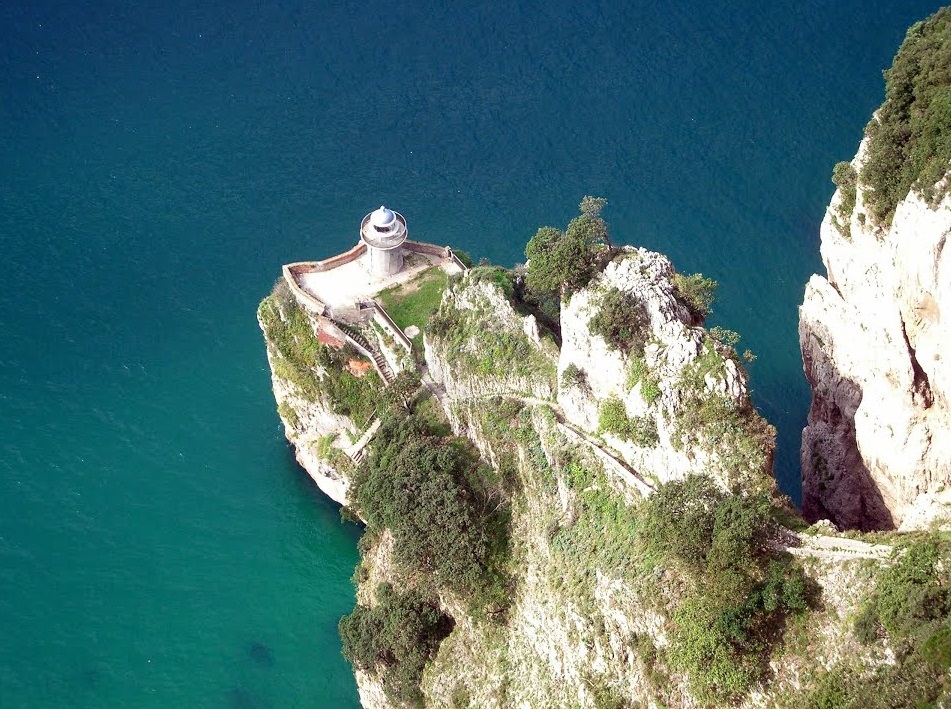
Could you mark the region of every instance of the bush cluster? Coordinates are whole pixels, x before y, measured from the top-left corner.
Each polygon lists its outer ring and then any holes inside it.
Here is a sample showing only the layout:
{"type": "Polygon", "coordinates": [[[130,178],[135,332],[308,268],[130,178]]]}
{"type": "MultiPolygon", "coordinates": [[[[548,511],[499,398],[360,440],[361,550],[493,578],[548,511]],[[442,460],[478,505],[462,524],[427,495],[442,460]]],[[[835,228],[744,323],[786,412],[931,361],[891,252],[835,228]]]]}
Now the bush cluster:
{"type": "Polygon", "coordinates": [[[873,593],[854,621],[854,633],[862,643],[871,644],[886,638],[895,654],[896,662],[870,672],[862,667],[843,666],[826,675],[799,705],[817,709],[834,706],[846,709],[890,709],[900,707],[924,707],[941,706],[951,698],[945,676],[951,667],[951,570],[947,564],[951,554],[951,544],[946,536],[932,534],[900,550],[894,563],[882,573],[873,593]]]}
{"type": "Polygon", "coordinates": [[[675,273],[673,279],[676,294],[683,305],[687,308],[696,324],[702,324],[707,317],[712,313],[712,306],[718,284],[715,280],[704,277],[701,273],[686,275],[675,273]]]}
{"type": "Polygon", "coordinates": [[[648,415],[637,417],[628,417],[623,401],[616,397],[610,397],[603,402],[599,411],[599,431],[615,435],[622,439],[630,441],[641,447],[652,447],[660,441],[655,419],[648,415]]]}
{"type": "Polygon", "coordinates": [[[386,694],[395,701],[421,706],[422,698],[419,687],[426,662],[433,657],[440,643],[452,631],[453,621],[440,611],[437,604],[415,591],[398,592],[389,584],[380,584],[376,591],[376,604],[371,607],[358,605],[351,614],[342,618],[339,627],[345,657],[357,668],[368,671],[378,671],[386,694]]]}
{"type": "Polygon", "coordinates": [[[649,333],[649,317],[645,306],[630,294],[615,287],[608,290],[601,299],[599,310],[589,322],[589,331],[605,339],[609,346],[626,354],[642,355],[649,333]]]}
{"type": "Polygon", "coordinates": [[[505,484],[490,467],[481,464],[475,451],[463,440],[446,435],[443,421],[435,421],[424,399],[408,412],[391,411],[374,436],[371,453],[353,476],[353,503],[367,524],[366,540],[388,528],[393,538],[392,565],[395,578],[414,590],[398,594],[388,586],[381,586],[374,608],[359,607],[339,625],[346,657],[358,668],[381,670],[385,689],[391,697],[412,703],[419,701],[418,687],[424,665],[451,629],[451,622],[436,611],[434,600],[444,590],[452,591],[476,615],[503,621],[512,593],[508,586],[509,522],[505,484]]]}
{"type": "Polygon", "coordinates": [[[422,570],[436,587],[447,587],[464,596],[471,596],[483,582],[487,572],[489,544],[483,524],[466,484],[466,477],[478,463],[477,458],[465,447],[430,435],[414,417],[387,420],[376,433],[371,455],[354,480],[354,499],[370,530],[388,528],[394,537],[393,560],[398,569],[408,574],[422,570]]]}
{"type": "Polygon", "coordinates": [[[765,657],[782,632],[786,616],[806,610],[809,594],[802,570],[789,555],[776,554],[769,543],[774,527],[771,517],[771,499],[764,493],[744,496],[725,492],[708,476],[693,476],[665,484],[644,504],[638,529],[639,540],[650,555],[681,567],[694,582],[673,618],[675,626],[668,654],[672,663],[688,673],[694,693],[703,701],[726,701],[740,696],[763,676],[765,657]]]}
{"type": "Polygon", "coordinates": [[[885,73],[886,94],[884,103],[865,130],[869,138],[868,157],[859,178],[866,189],[864,200],[877,223],[885,225],[890,223],[899,202],[914,188],[933,204],[947,192],[949,186],[935,187],[951,166],[951,34],[951,8],[942,8],[926,20],[911,26],[890,67],[885,73]]]}
{"type": "Polygon", "coordinates": [[[649,405],[653,404],[661,394],[660,386],[660,376],[651,373],[647,364],[643,356],[633,358],[628,371],[627,385],[630,389],[640,384],[640,393],[645,402],[649,405]]]}
{"type": "Polygon", "coordinates": [[[951,570],[945,567],[951,546],[935,535],[908,546],[891,567],[883,572],[870,600],[856,619],[855,631],[858,638],[867,644],[886,634],[898,651],[906,653],[922,643],[951,618],[951,591],[947,588],[951,577],[951,570]]]}
{"type": "Polygon", "coordinates": [[[590,386],[588,382],[586,372],[572,363],[566,367],[562,373],[561,378],[563,388],[577,388],[583,390],[589,390],[590,386]]]}
{"type": "Polygon", "coordinates": [[[833,171],[832,181],[840,190],[841,200],[834,221],[836,227],[843,236],[850,238],[850,222],[852,213],[855,207],[857,195],[857,174],[853,166],[848,162],[838,162],[833,171]]]}

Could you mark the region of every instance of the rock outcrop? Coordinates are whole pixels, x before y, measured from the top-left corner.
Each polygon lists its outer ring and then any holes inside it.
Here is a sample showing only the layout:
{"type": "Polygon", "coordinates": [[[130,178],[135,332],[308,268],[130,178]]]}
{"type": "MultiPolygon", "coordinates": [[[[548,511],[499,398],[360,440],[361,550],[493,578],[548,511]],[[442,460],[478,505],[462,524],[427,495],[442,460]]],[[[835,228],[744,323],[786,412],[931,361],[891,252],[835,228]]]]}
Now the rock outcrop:
{"type": "Polygon", "coordinates": [[[659,483],[702,472],[714,475],[727,487],[737,482],[768,481],[772,469],[773,431],[755,414],[748,394],[746,373],[736,360],[736,353],[697,325],[676,286],[674,265],[663,255],[646,250],[627,248],[586,288],[572,295],[562,308],[561,319],[563,341],[559,359],[558,401],[569,422],[592,434],[600,434],[633,467],[659,483]],[[591,329],[606,292],[614,289],[630,296],[642,311],[644,320],[643,351],[621,351],[591,329]],[[602,408],[610,399],[619,399],[629,420],[652,433],[648,436],[620,435],[601,426],[602,408]]]}
{"type": "Polygon", "coordinates": [[[555,395],[554,375],[557,347],[550,337],[542,339],[535,317],[530,314],[522,315],[517,312],[499,284],[470,275],[446,291],[436,320],[444,325],[425,334],[425,356],[430,376],[444,388],[449,399],[458,401],[480,399],[503,395],[521,395],[543,400],[553,400],[555,395]]]}
{"type": "MultiPolygon", "coordinates": [[[[946,248],[951,229],[951,196],[932,207],[913,191],[897,206],[890,228],[877,227],[865,206],[862,183],[858,184],[852,213],[844,214],[842,189],[835,193],[821,226],[821,254],[828,275],[810,277],[800,311],[799,333],[805,373],[814,393],[802,442],[803,511],[807,518],[829,518],[840,526],[864,529],[923,528],[951,515],[947,490],[951,485],[951,250],[946,248]]],[[[859,173],[869,146],[866,138],[852,164],[859,173]]]]}
{"type": "MultiPolygon", "coordinates": [[[[695,695],[692,674],[673,659],[678,651],[676,613],[694,581],[674,563],[643,555],[636,536],[644,498],[663,482],[705,471],[744,496],[771,488],[772,431],[750,407],[745,375],[732,350],[697,325],[675,284],[674,269],[664,256],[644,250],[628,250],[607,266],[594,282],[562,304],[562,348],[513,295],[514,274],[484,269],[452,283],[426,333],[426,380],[457,436],[469,438],[485,464],[487,480],[504,481],[505,492],[492,497],[492,507],[506,509],[507,601],[500,612],[481,612],[448,588],[431,589],[417,572],[408,576],[397,568],[394,537],[388,529],[376,530],[361,543],[358,606],[374,608],[380,583],[406,590],[417,584],[434,592],[441,612],[452,618],[452,630],[428,659],[419,685],[424,707],[666,706],[681,709],[712,705],[695,695]],[[610,289],[626,293],[642,308],[644,345],[625,354],[592,331],[591,324],[610,289]],[[632,428],[619,433],[603,430],[605,402],[617,402],[614,413],[632,428]],[[642,427],[656,428],[656,436],[641,440],[642,427]]],[[[302,464],[328,494],[345,504],[354,467],[346,452],[365,435],[351,417],[336,414],[317,366],[313,379],[301,376],[301,351],[324,357],[305,340],[313,334],[311,326],[278,292],[259,309],[280,416],[302,464]]],[[[802,690],[817,671],[858,658],[874,666],[882,661],[880,650],[863,648],[849,634],[851,619],[868,593],[866,560],[834,548],[815,553],[795,535],[786,534],[813,582],[823,589],[825,607],[809,616],[808,649],[791,643],[775,647],[770,668],[752,691],[725,703],[750,708],[777,705],[779,699],[802,690]]],[[[386,690],[385,669],[363,667],[355,672],[362,704],[369,709],[397,709],[404,705],[386,690]]]]}

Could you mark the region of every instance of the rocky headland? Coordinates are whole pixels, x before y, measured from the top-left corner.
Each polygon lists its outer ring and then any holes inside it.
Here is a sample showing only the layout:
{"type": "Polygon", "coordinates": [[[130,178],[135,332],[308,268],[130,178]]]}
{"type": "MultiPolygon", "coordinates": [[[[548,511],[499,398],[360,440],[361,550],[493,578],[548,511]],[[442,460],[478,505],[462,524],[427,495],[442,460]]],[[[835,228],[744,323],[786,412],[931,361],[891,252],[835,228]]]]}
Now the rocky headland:
{"type": "MultiPolygon", "coordinates": [[[[951,541],[940,525],[947,510],[949,473],[948,356],[951,273],[945,246],[951,220],[945,146],[931,121],[910,120],[907,100],[878,112],[854,161],[836,167],[837,192],[822,224],[822,256],[828,273],[808,282],[800,329],[805,372],[815,392],[802,447],[805,522],[772,480],[775,431],[751,402],[737,332],[704,326],[717,284],[699,274],[681,274],[663,254],[613,244],[601,214],[605,200],[586,197],[565,230],[545,226],[527,243],[527,266],[511,270],[486,265],[453,271],[417,262],[418,274],[348,308],[330,308],[308,297],[288,270],[259,308],[279,417],[301,464],[348,517],[364,524],[354,610],[339,623],[344,655],[353,664],[362,703],[368,709],[412,707],[487,708],[757,707],[874,709],[947,706],[951,684],[951,541]],[[900,142],[917,128],[934,150],[900,142]],[[913,152],[913,175],[894,158],[913,152]]],[[[937,106],[946,105],[949,14],[944,11],[911,30],[889,78],[889,95],[924,97],[935,83],[937,106]]],[[[416,243],[417,252],[459,260],[449,249],[416,243]]],[[[336,259],[353,263],[359,246],[336,259]]],[[[317,273],[334,259],[306,267],[317,273]]]]}
{"type": "MultiPolygon", "coordinates": [[[[531,274],[484,266],[447,279],[411,355],[392,359],[400,370],[390,385],[352,374],[352,353],[319,343],[320,322],[282,281],[259,308],[281,420],[301,462],[324,490],[365,523],[355,612],[341,622],[345,654],[353,662],[364,707],[444,707],[803,706],[824,678],[885,668],[892,651],[886,640],[862,644],[852,627],[893,555],[892,545],[841,537],[825,526],[808,529],[771,479],[774,431],[752,407],[734,333],[702,327],[715,284],[699,275],[679,275],[666,257],[646,250],[599,245],[589,252],[598,264],[584,285],[544,302],[525,289],[531,274]]],[[[368,324],[362,338],[384,348],[388,338],[368,324]]]]}

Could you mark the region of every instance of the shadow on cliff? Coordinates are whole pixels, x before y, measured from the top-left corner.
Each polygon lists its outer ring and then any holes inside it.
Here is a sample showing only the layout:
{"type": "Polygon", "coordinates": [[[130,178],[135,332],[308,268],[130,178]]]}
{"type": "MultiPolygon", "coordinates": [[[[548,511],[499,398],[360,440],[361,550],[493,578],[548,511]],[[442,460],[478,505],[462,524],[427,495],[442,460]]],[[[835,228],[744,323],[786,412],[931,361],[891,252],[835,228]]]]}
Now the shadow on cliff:
{"type": "Polygon", "coordinates": [[[806,427],[803,431],[800,452],[803,494],[802,513],[808,522],[828,519],[841,529],[857,529],[863,531],[895,529],[894,521],[881,493],[857,446],[855,428],[855,414],[864,397],[860,383],[842,373],[825,351],[825,343],[808,322],[800,322],[801,345],[809,341],[809,347],[802,346],[803,370],[813,393],[806,427]]]}

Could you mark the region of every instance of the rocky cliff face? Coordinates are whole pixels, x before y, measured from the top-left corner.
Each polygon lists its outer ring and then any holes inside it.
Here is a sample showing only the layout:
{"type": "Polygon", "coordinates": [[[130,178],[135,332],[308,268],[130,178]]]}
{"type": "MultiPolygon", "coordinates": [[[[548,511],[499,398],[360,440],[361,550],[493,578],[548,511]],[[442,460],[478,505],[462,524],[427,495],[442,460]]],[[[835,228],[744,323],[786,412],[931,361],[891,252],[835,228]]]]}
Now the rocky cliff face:
{"type": "Polygon", "coordinates": [[[444,388],[450,400],[461,401],[484,399],[502,395],[520,395],[545,400],[554,399],[555,384],[554,379],[557,348],[550,336],[543,339],[534,316],[518,314],[505,293],[503,286],[490,280],[482,280],[476,275],[446,291],[437,319],[441,326],[425,335],[425,359],[432,378],[444,388]]]}
{"type": "Polygon", "coordinates": [[[575,293],[564,305],[561,317],[563,344],[560,352],[558,401],[568,420],[589,433],[599,433],[636,469],[660,484],[702,471],[718,477],[725,486],[741,481],[750,486],[768,480],[772,469],[773,432],[754,412],[748,395],[746,374],[738,364],[734,350],[712,337],[704,328],[695,326],[674,281],[675,270],[666,256],[643,249],[627,249],[587,288],[575,293]],[[591,323],[601,307],[606,292],[614,289],[631,296],[643,309],[645,324],[643,352],[623,352],[592,331],[591,323]],[[603,428],[602,417],[604,402],[620,398],[628,419],[651,430],[650,437],[628,436],[603,428]]]}
{"type": "MultiPolygon", "coordinates": [[[[627,706],[688,708],[714,705],[710,699],[697,699],[691,673],[675,661],[678,610],[694,583],[683,570],[638,549],[637,531],[646,496],[665,481],[707,471],[747,495],[770,488],[771,432],[750,408],[744,373],[729,349],[693,323],[675,286],[672,264],[659,254],[633,249],[616,260],[588,287],[563,304],[561,349],[511,297],[512,274],[481,271],[452,285],[425,336],[428,375],[456,435],[467,437],[511,492],[491,503],[509,508],[506,573],[510,599],[497,615],[475,611],[447,588],[436,589],[440,610],[452,617],[453,629],[426,664],[421,686],[424,707],[580,707],[586,709],[627,706]],[[592,322],[610,289],[622,290],[644,307],[644,351],[624,354],[590,331],[592,322]],[[656,429],[656,436],[643,440],[629,430],[614,434],[603,430],[603,408],[608,401],[621,402],[614,416],[656,429]]],[[[871,576],[867,544],[841,550],[828,537],[819,551],[795,548],[824,599],[820,609],[804,617],[770,656],[762,685],[722,705],[753,707],[777,706],[827,669],[845,661],[881,662],[881,649],[863,649],[850,635],[851,619],[866,596],[871,576]]],[[[279,338],[288,339],[278,323],[291,321],[275,299],[260,310],[280,413],[300,461],[318,482],[340,481],[343,501],[354,469],[329,441],[354,439],[361,433],[349,417],[340,417],[327,397],[292,380],[279,338]]],[[[378,583],[427,587],[426,581],[395,569],[394,537],[386,529],[362,542],[357,603],[372,608],[378,583]]],[[[382,674],[363,667],[356,674],[362,704],[369,709],[398,709],[404,705],[386,692],[382,674]]],[[[798,547],[795,534],[783,542],[798,547]]],[[[306,340],[306,327],[293,331],[306,340]]]]}
{"type": "MultiPolygon", "coordinates": [[[[865,207],[862,184],[857,187],[854,210],[844,215],[842,190],[837,191],[821,225],[821,254],[828,275],[810,278],[800,310],[800,339],[805,373],[814,394],[802,442],[803,512],[810,518],[827,517],[842,527],[921,529],[951,514],[951,350],[951,249],[945,249],[951,229],[951,200],[947,197],[932,209],[913,191],[898,206],[890,228],[877,228],[865,207]]],[[[859,172],[868,149],[866,139],[852,164],[859,172]]]]}

